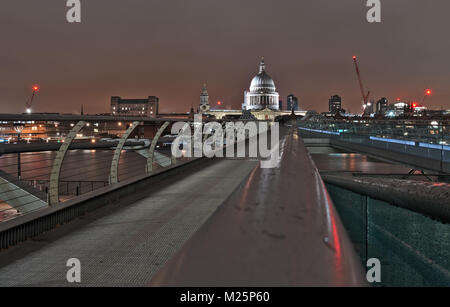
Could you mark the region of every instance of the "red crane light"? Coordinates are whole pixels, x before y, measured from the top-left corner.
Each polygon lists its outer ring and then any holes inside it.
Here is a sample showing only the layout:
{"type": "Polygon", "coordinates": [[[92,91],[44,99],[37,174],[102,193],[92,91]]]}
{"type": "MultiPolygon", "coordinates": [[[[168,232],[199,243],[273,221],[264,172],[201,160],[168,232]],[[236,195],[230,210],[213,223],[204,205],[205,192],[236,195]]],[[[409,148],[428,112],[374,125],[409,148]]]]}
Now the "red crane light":
{"type": "Polygon", "coordinates": [[[425,92],[425,94],[422,101],[422,106],[425,102],[425,101],[427,98],[428,97],[432,95],[432,90],[430,89],[426,89],[425,92]]]}
{"type": "Polygon", "coordinates": [[[417,103],[414,102],[412,105],[412,108],[415,109],[417,107],[417,103]]]}
{"type": "Polygon", "coordinates": [[[32,86],[32,93],[30,98],[29,101],[26,102],[25,107],[26,107],[25,111],[30,114],[32,112],[31,108],[33,103],[33,100],[36,94],[39,90],[40,89],[38,85],[36,85],[36,84],[32,86]]]}

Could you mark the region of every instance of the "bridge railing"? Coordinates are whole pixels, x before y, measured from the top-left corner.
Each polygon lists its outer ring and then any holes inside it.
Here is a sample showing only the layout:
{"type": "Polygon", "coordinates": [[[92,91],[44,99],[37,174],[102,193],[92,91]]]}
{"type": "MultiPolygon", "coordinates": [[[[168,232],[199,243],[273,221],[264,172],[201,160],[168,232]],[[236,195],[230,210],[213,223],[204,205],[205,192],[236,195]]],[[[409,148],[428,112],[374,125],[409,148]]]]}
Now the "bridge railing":
{"type": "Polygon", "coordinates": [[[361,286],[366,284],[362,267],[319,174],[306,149],[296,129],[291,129],[279,142],[280,157],[274,168],[263,168],[257,165],[251,173],[195,234],[152,279],[150,286],[230,286],[234,287],[289,286],[361,286]]]}
{"type": "MultiPolygon", "coordinates": [[[[55,128],[53,123],[16,123],[14,127],[17,133],[16,139],[9,138],[8,143],[0,145],[0,222],[13,217],[29,213],[50,206],[56,206],[61,203],[102,188],[135,178],[141,178],[181,162],[196,159],[182,150],[183,156],[177,158],[173,155],[171,149],[175,136],[171,135],[173,120],[152,121],[152,135],[147,138],[143,132],[146,123],[136,120],[129,122],[121,121],[114,123],[109,122],[101,131],[102,124],[82,120],[76,123],[67,124],[56,133],[52,130],[45,132],[58,135],[57,140],[51,141],[49,136],[45,142],[30,142],[32,138],[25,131],[30,132],[45,127],[55,128]],[[121,128],[115,132],[114,138],[100,138],[101,134],[121,128]]],[[[183,129],[187,128],[194,129],[199,125],[193,120],[180,119],[183,129]]],[[[202,135],[205,139],[209,134],[201,126],[202,135]]],[[[9,131],[13,130],[12,124],[9,131]]],[[[183,142],[179,147],[184,147],[183,142]]]]}
{"type": "Polygon", "coordinates": [[[443,120],[430,120],[426,121],[420,120],[401,120],[403,121],[391,120],[387,121],[362,119],[358,120],[302,120],[298,121],[298,127],[306,137],[326,137],[336,141],[360,145],[361,148],[365,147],[395,152],[429,160],[431,169],[449,173],[450,171],[450,122],[443,120]]]}
{"type": "Polygon", "coordinates": [[[423,181],[412,181],[387,178],[374,178],[361,176],[355,177],[343,175],[324,175],[323,179],[363,263],[367,263],[368,259],[380,259],[382,276],[380,286],[399,286],[403,287],[432,286],[450,286],[450,243],[448,239],[450,235],[450,210],[448,203],[449,184],[423,181]]]}
{"type": "MultiPolygon", "coordinates": [[[[21,127],[15,140],[9,140],[9,144],[2,144],[0,150],[0,187],[0,222],[5,220],[50,206],[55,206],[62,202],[96,190],[131,178],[145,175],[177,163],[171,152],[170,145],[174,138],[163,137],[170,132],[170,121],[160,121],[152,138],[144,138],[137,133],[141,126],[142,122],[136,121],[130,123],[120,122],[115,124],[122,127],[121,133],[117,139],[104,139],[99,137],[91,136],[89,130],[95,124],[80,120],[78,123],[70,125],[71,129],[61,134],[57,141],[33,142],[28,144],[21,127]],[[83,133],[83,129],[88,129],[88,133],[83,133]]],[[[177,160],[187,160],[183,157],[177,160]]]]}

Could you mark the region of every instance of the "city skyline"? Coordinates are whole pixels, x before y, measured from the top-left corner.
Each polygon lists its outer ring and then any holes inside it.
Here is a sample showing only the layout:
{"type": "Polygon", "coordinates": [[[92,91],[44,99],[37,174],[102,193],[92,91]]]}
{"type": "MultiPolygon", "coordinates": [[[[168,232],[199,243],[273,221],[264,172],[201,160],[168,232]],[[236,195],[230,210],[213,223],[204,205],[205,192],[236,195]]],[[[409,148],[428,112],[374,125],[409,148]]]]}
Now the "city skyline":
{"type": "Polygon", "coordinates": [[[147,287],[152,303],[161,301],[167,304],[273,304],[300,301],[301,287],[339,288],[450,287],[450,110],[448,16],[450,0],[226,0],[45,0],[2,0],[0,16],[0,287],[147,287]]]}
{"type": "Polygon", "coordinates": [[[392,103],[396,98],[420,101],[426,88],[433,88],[433,96],[425,102],[430,109],[450,108],[450,89],[446,88],[449,68],[446,56],[450,51],[450,43],[443,38],[450,23],[444,13],[450,9],[450,4],[444,1],[423,2],[402,0],[395,3],[383,2],[383,18],[380,24],[370,24],[365,20],[366,4],[348,0],[337,3],[322,0],[298,3],[290,1],[278,1],[276,7],[270,6],[275,2],[267,0],[242,2],[211,3],[202,0],[191,3],[179,1],[132,1],[124,12],[124,1],[109,1],[83,2],[83,21],[79,24],[68,24],[65,20],[65,6],[57,1],[38,3],[16,1],[3,4],[0,21],[3,43],[2,54],[2,74],[0,78],[0,107],[3,113],[21,113],[35,83],[41,86],[33,111],[44,112],[78,113],[82,104],[86,113],[107,113],[111,96],[134,98],[153,96],[160,97],[160,112],[187,112],[192,105],[197,106],[202,86],[206,82],[212,107],[219,100],[223,108],[239,109],[243,101],[242,93],[247,87],[261,56],[265,57],[270,64],[268,71],[275,81],[282,101],[290,94],[297,95],[301,109],[328,110],[328,98],[336,93],[342,97],[343,108],[354,113],[361,112],[361,98],[352,60],[353,54],[358,56],[363,79],[374,101],[387,96],[392,103]]]}

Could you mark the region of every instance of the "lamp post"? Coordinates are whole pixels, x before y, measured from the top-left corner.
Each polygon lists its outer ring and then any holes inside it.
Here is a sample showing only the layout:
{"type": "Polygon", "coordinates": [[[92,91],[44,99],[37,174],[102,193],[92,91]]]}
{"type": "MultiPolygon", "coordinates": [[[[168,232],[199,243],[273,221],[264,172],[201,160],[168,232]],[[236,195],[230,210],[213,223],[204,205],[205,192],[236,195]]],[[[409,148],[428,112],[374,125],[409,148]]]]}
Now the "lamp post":
{"type": "MultiPolygon", "coordinates": [[[[24,128],[24,125],[22,124],[14,124],[14,130],[17,132],[18,136],[17,142],[19,145],[20,141],[21,134],[24,128]]],[[[21,155],[19,151],[17,154],[18,173],[18,178],[20,181],[21,177],[21,155]]]]}

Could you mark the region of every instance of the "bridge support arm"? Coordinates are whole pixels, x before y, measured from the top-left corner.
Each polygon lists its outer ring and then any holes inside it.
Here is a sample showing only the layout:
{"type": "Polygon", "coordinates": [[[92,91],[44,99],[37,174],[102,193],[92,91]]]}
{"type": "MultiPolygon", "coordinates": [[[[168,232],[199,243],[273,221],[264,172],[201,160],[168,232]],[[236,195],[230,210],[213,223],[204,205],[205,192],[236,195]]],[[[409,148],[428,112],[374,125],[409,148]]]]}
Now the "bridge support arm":
{"type": "Polygon", "coordinates": [[[121,138],[115,150],[111,165],[110,172],[109,180],[110,184],[115,184],[119,182],[118,173],[119,160],[120,160],[121,153],[125,144],[125,143],[129,136],[139,124],[141,122],[137,121],[136,121],[131,124],[131,125],[126,131],[122,137],[121,138]]]}
{"type": "MultiPolygon", "coordinates": [[[[168,126],[170,124],[169,122],[165,122],[159,129],[156,134],[152,141],[149,151],[149,156],[148,154],[147,163],[146,172],[149,173],[153,170],[154,154],[157,143],[162,134],[168,126]]],[[[171,162],[173,160],[173,156],[172,158],[171,162]]]]}
{"type": "Polygon", "coordinates": [[[64,140],[63,144],[60,147],[58,151],[52,167],[50,179],[49,194],[49,204],[50,206],[59,204],[59,181],[61,169],[66,153],[70,145],[76,136],[79,132],[87,123],[83,121],[79,121],[72,129],[64,140]]]}

